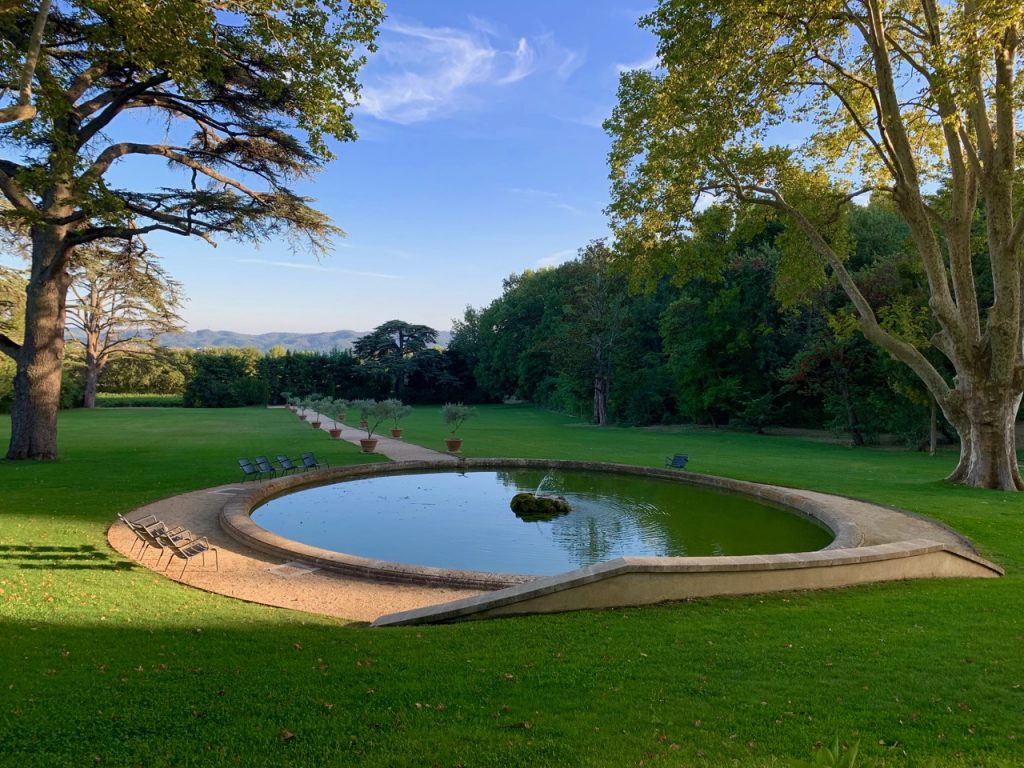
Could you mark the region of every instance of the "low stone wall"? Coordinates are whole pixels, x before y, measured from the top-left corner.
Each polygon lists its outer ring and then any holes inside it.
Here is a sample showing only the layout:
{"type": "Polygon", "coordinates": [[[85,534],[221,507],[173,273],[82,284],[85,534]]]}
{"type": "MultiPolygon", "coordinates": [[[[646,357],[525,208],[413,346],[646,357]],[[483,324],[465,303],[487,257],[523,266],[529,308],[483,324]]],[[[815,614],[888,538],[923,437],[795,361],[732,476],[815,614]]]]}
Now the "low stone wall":
{"type": "MultiPolygon", "coordinates": [[[[220,520],[222,528],[236,539],[258,551],[304,562],[351,576],[403,583],[493,590],[533,581],[536,575],[513,575],[409,565],[365,558],[315,547],[290,540],[266,530],[251,520],[251,511],[275,497],[300,489],[360,478],[431,471],[453,471],[451,462],[412,461],[330,468],[312,473],[295,474],[255,485],[248,495],[238,497],[224,508],[220,520]]],[[[855,526],[824,504],[785,489],[723,478],[654,468],[592,462],[521,459],[464,459],[454,466],[456,470],[478,470],[511,468],[582,470],[661,478],[677,482],[744,494],[817,520],[836,536],[828,548],[855,547],[861,543],[861,537],[855,526]]]]}
{"type": "Polygon", "coordinates": [[[340,467],[263,482],[222,509],[220,526],[234,538],[259,551],[352,576],[375,580],[497,591],[476,598],[380,617],[374,625],[434,622],[517,614],[640,605],[721,594],[742,594],[849,586],[868,582],[915,578],[1000,576],[1003,570],[979,557],[964,537],[933,521],[906,512],[836,496],[674,470],[592,462],[519,459],[468,459],[457,462],[417,461],[340,467]],[[834,541],[821,551],[775,555],[701,558],[621,558],[552,577],[501,574],[416,566],[370,559],[301,544],[271,533],[251,520],[251,511],[266,501],[296,489],[366,477],[432,471],[484,470],[500,468],[583,470],[659,478],[743,494],[813,518],[834,532],[834,541]]]}
{"type": "Polygon", "coordinates": [[[867,583],[923,578],[977,577],[992,578],[1002,575],[1002,570],[976,555],[928,540],[915,540],[868,547],[797,554],[735,557],[694,558],[621,558],[552,577],[539,578],[527,584],[463,600],[382,616],[373,623],[374,627],[445,622],[525,614],[635,606],[721,595],[759,594],[771,592],[835,588],[867,583]]]}

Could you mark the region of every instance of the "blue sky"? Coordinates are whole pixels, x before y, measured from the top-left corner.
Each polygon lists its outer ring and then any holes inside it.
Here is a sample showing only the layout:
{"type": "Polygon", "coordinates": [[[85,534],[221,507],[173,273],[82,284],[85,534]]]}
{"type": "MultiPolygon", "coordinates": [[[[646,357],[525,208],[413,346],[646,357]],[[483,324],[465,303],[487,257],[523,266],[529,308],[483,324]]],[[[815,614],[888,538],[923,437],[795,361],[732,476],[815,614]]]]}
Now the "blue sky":
{"type": "Polygon", "coordinates": [[[362,73],[363,102],[356,112],[360,141],[334,147],[338,158],[302,190],[347,233],[325,260],[289,251],[287,242],[266,242],[258,249],[225,241],[215,249],[198,240],[167,236],[147,240],[190,296],[183,316],[191,329],[212,328],[245,332],[367,330],[393,317],[446,330],[467,305],[484,306],[500,294],[505,276],[571,259],[589,240],[606,235],[608,138],[600,126],[614,105],[620,67],[650,65],[655,40],[635,26],[646,7],[608,0],[523,0],[508,2],[395,0],[379,37],[379,49],[362,73]]]}

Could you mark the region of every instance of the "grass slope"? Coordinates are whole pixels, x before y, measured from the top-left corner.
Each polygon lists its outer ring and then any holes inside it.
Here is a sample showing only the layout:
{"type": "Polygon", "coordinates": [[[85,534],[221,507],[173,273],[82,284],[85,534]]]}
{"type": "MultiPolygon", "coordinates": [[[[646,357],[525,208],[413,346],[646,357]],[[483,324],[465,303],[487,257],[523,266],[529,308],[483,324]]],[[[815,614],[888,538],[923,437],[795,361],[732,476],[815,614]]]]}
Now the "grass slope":
{"type": "MultiPolygon", "coordinates": [[[[790,757],[806,758],[816,741],[861,739],[862,765],[1002,766],[1024,763],[1024,592],[1024,498],[948,487],[939,481],[954,459],[709,431],[600,430],[526,407],[491,407],[462,429],[467,455],[549,456],[660,465],[671,452],[689,451],[693,470],[828,490],[892,504],[937,517],[971,536],[985,555],[1002,562],[1008,573],[1002,580],[901,583],[828,592],[716,599],[669,606],[380,631],[248,604],[183,588],[134,565],[105,546],[104,530],[116,513],[175,492],[236,480],[235,456],[314,449],[333,463],[363,460],[354,447],[329,442],[283,411],[122,410],[66,413],[61,420],[61,462],[0,464],[0,766],[520,765],[787,765],[790,757]]],[[[437,408],[423,408],[403,422],[408,439],[437,448],[445,432],[437,408]]]]}

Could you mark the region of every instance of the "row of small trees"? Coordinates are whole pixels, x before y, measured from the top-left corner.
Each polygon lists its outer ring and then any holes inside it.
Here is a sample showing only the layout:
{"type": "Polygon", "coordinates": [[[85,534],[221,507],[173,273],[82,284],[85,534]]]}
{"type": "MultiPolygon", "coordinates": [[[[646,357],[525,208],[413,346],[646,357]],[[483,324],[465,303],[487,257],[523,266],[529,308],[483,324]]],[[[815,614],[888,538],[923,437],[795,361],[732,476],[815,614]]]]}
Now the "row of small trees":
{"type": "MultiPolygon", "coordinates": [[[[392,423],[392,435],[397,438],[401,435],[400,421],[413,412],[411,407],[394,398],[389,398],[384,400],[331,398],[315,394],[305,397],[297,397],[288,393],[284,393],[287,406],[305,418],[308,413],[325,415],[331,418],[337,428],[338,424],[344,421],[350,410],[359,414],[359,427],[367,430],[367,439],[371,438],[382,422],[388,421],[392,423]]],[[[319,423],[314,423],[315,427],[319,428],[319,423]]]]}
{"type": "MultiPolygon", "coordinates": [[[[303,397],[295,396],[290,393],[284,393],[287,406],[303,420],[312,418],[311,424],[316,430],[321,428],[320,415],[331,419],[333,426],[329,428],[331,437],[337,439],[341,434],[340,424],[344,422],[350,412],[359,413],[359,428],[367,432],[362,446],[368,453],[374,450],[376,443],[374,436],[383,422],[392,422],[391,435],[395,438],[401,438],[400,422],[412,412],[412,407],[392,397],[384,400],[331,398],[315,394],[303,397]]],[[[455,435],[460,426],[476,414],[476,410],[461,403],[447,403],[441,409],[442,419],[450,429],[450,436],[447,440],[449,450],[457,450],[462,443],[455,435]]]]}

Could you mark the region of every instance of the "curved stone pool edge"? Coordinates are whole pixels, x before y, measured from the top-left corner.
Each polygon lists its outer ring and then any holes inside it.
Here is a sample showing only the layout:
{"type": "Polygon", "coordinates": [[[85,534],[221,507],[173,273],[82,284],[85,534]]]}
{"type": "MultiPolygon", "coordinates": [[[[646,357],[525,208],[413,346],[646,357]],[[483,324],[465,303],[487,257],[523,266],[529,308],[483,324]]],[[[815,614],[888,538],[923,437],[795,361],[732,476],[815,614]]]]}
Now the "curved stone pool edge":
{"type": "Polygon", "coordinates": [[[642,604],[716,594],[735,594],[832,587],[883,580],[948,576],[999,576],[1002,570],[978,556],[968,540],[936,522],[898,510],[838,496],[664,469],[592,462],[519,459],[464,459],[454,466],[458,470],[513,468],[588,470],[665,478],[688,484],[741,493],[814,518],[834,532],[835,540],[822,551],[792,554],[714,558],[621,558],[548,578],[424,567],[363,558],[294,542],[267,531],[250,519],[251,511],[265,501],[295,488],[371,476],[454,469],[451,462],[418,461],[341,467],[269,481],[225,506],[220,515],[221,528],[239,541],[262,552],[304,562],[347,575],[393,582],[493,590],[492,594],[378,618],[376,625],[458,620],[463,618],[642,604]]]}

